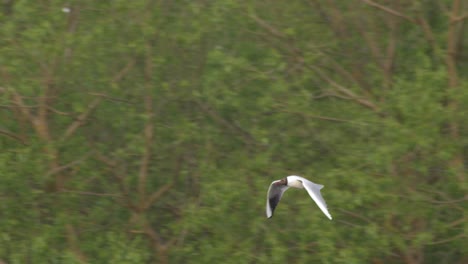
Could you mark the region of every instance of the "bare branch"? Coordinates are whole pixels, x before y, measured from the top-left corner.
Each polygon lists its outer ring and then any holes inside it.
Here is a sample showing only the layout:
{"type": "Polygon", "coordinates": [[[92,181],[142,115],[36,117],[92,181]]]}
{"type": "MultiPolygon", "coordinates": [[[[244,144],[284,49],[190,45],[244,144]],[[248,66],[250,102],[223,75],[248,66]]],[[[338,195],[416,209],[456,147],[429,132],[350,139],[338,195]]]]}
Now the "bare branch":
{"type": "Polygon", "coordinates": [[[198,100],[195,100],[195,103],[199,106],[201,110],[207,114],[216,121],[226,128],[232,131],[237,131],[241,136],[244,140],[244,142],[248,145],[259,145],[252,135],[243,129],[233,122],[231,122],[227,120],[221,116],[209,106],[206,104],[198,100]]]}
{"type": "Polygon", "coordinates": [[[144,132],[143,130],[144,136],[145,147],[140,166],[138,186],[138,191],[140,199],[140,204],[146,199],[146,185],[149,168],[149,165],[152,153],[152,147],[154,134],[153,115],[153,105],[152,88],[151,90],[152,83],[153,67],[153,63],[151,58],[152,50],[151,44],[147,43],[146,46],[146,56],[144,73],[145,75],[145,91],[144,98],[145,114],[147,118],[145,123],[144,132]]]}
{"type": "Polygon", "coordinates": [[[99,193],[84,191],[79,191],[64,189],[63,189],[58,192],[67,193],[82,195],[91,196],[109,197],[121,197],[121,195],[119,194],[113,194],[103,193],[99,193]]]}
{"type": "Polygon", "coordinates": [[[363,125],[368,125],[370,124],[355,121],[343,119],[332,117],[318,115],[308,114],[303,112],[299,112],[291,111],[286,109],[282,109],[281,112],[285,113],[296,114],[300,115],[305,118],[320,119],[320,120],[337,122],[352,123],[363,125]]]}
{"type": "MultiPolygon", "coordinates": [[[[20,106],[14,105],[0,105],[0,108],[10,109],[17,108],[20,106]]],[[[24,106],[22,107],[29,108],[37,108],[40,106],[36,105],[30,105],[28,106],[24,106]]]]}
{"type": "MultiPolygon", "coordinates": [[[[170,247],[174,245],[174,244],[177,240],[177,236],[172,236],[168,241],[164,242],[160,235],[151,227],[149,223],[145,220],[143,233],[147,235],[150,238],[154,248],[156,251],[155,253],[159,260],[158,264],[159,263],[163,263],[164,264],[169,263],[168,258],[168,251],[170,247]]],[[[141,233],[141,232],[136,231],[136,232],[141,233]]]]}
{"type": "Polygon", "coordinates": [[[14,103],[18,106],[17,108],[23,115],[25,117],[30,121],[32,122],[33,118],[34,119],[28,108],[24,103],[21,96],[16,92],[14,91],[12,91],[12,98],[14,103]]]}
{"type": "Polygon", "coordinates": [[[88,105],[88,107],[84,112],[79,115],[75,121],[71,124],[69,126],[62,137],[62,140],[66,140],[69,137],[74,134],[74,133],[78,128],[84,124],[87,118],[92,112],[100,103],[103,99],[100,97],[98,97],[88,105]]]}
{"type": "Polygon", "coordinates": [[[162,240],[158,233],[153,229],[147,221],[145,221],[144,231],[143,232],[150,237],[152,241],[155,245],[156,247],[160,247],[163,246],[162,240]]]}
{"type": "Polygon", "coordinates": [[[397,11],[385,6],[379,4],[369,0],[360,0],[370,6],[371,6],[384,11],[395,16],[402,18],[416,24],[418,24],[416,20],[397,11]]]}
{"type": "MultiPolygon", "coordinates": [[[[375,61],[376,65],[378,65],[380,69],[384,69],[383,62],[381,61],[382,57],[382,52],[376,40],[369,32],[368,28],[364,28],[363,24],[361,23],[356,23],[357,28],[360,33],[367,44],[371,52],[370,53],[375,61]]],[[[362,19],[366,19],[366,17],[362,18],[361,17],[358,21],[362,19]]],[[[372,24],[367,21],[366,20],[366,24],[372,24]]]]}
{"type": "Polygon", "coordinates": [[[142,211],[147,209],[158,199],[171,188],[173,184],[171,183],[165,185],[155,192],[151,194],[147,200],[145,201],[144,202],[142,209],[142,211]]]}
{"type": "Polygon", "coordinates": [[[26,143],[24,139],[16,135],[15,134],[5,130],[1,129],[0,130],[0,134],[2,134],[14,139],[21,142],[22,144],[26,145],[26,143]]]}
{"type": "Polygon", "coordinates": [[[428,200],[432,203],[437,204],[450,204],[463,202],[468,201],[468,195],[465,195],[465,197],[459,199],[451,200],[439,201],[441,200],[428,200]]]}
{"type": "Polygon", "coordinates": [[[337,221],[349,226],[357,228],[363,228],[363,226],[348,222],[348,221],[341,220],[337,220],[337,221]]]}
{"type": "Polygon", "coordinates": [[[112,78],[112,82],[115,83],[119,81],[132,69],[136,62],[136,60],[135,58],[131,58],[125,66],[112,78]]]}
{"type": "Polygon", "coordinates": [[[66,227],[66,233],[67,241],[72,253],[77,257],[81,264],[82,263],[87,263],[87,258],[80,248],[79,246],[78,237],[75,229],[72,224],[67,224],[66,227]]]}
{"type": "Polygon", "coordinates": [[[273,35],[280,38],[286,38],[286,36],[275,28],[269,24],[265,21],[253,14],[249,14],[249,17],[255,21],[260,26],[265,29],[273,35]]]}
{"type": "Polygon", "coordinates": [[[450,238],[440,240],[432,242],[427,243],[430,245],[432,245],[441,244],[450,242],[456,240],[460,238],[464,238],[468,237],[463,233],[461,233],[457,235],[450,238]]]}
{"type": "Polygon", "coordinates": [[[426,19],[425,19],[421,16],[422,17],[418,17],[419,24],[420,24],[423,30],[425,36],[427,40],[431,46],[433,50],[436,50],[437,48],[437,43],[435,39],[434,35],[431,28],[426,19]]]}
{"type": "Polygon", "coordinates": [[[355,94],[355,93],[341,85],[337,83],[325,74],[322,70],[317,67],[313,65],[308,65],[308,67],[316,72],[323,79],[327,82],[334,87],[340,92],[352,99],[361,105],[371,109],[375,112],[379,112],[379,108],[372,102],[366,99],[360,97],[355,94]]]}
{"type": "Polygon", "coordinates": [[[462,198],[456,199],[451,198],[453,197],[449,197],[447,193],[435,189],[425,188],[419,188],[421,191],[429,193],[436,194],[444,200],[438,200],[427,198],[429,199],[425,199],[425,202],[428,202],[436,204],[445,204],[451,206],[460,210],[460,211],[464,211],[464,210],[463,206],[460,206],[459,203],[463,202],[467,200],[468,200],[468,195],[466,195],[462,198]]]}
{"type": "Polygon", "coordinates": [[[177,242],[178,246],[182,245],[184,243],[185,239],[186,236],[188,232],[187,228],[184,228],[180,233],[178,237],[177,235],[177,239],[173,242],[177,242]]]}
{"type": "Polygon", "coordinates": [[[134,104],[134,103],[128,100],[123,99],[114,97],[112,97],[104,93],[88,92],[88,94],[95,96],[99,96],[107,100],[116,102],[120,102],[130,104],[134,104]]]}
{"type": "Polygon", "coordinates": [[[451,18],[450,23],[452,24],[460,22],[463,20],[468,19],[468,13],[457,17],[455,17],[451,18]]]}
{"type": "Polygon", "coordinates": [[[453,227],[457,226],[458,225],[466,223],[468,219],[468,217],[463,217],[455,221],[452,221],[454,222],[448,224],[447,226],[452,228],[453,227]]]}
{"type": "MultiPolygon", "coordinates": [[[[460,90],[459,83],[459,77],[457,65],[458,61],[458,55],[459,51],[458,40],[460,36],[458,31],[458,24],[450,23],[447,36],[447,52],[445,58],[448,76],[448,88],[454,93],[460,90]]],[[[465,180],[464,159],[463,154],[459,151],[450,162],[451,167],[455,169],[458,178],[461,182],[465,180]]],[[[454,141],[458,141],[460,137],[460,123],[453,119],[449,124],[450,135],[454,141]]],[[[450,21],[456,20],[459,16],[458,14],[461,8],[461,0],[454,0],[453,3],[450,15],[450,21]]],[[[454,113],[457,112],[460,104],[459,98],[452,98],[448,100],[447,108],[454,113]]]]}
{"type": "Polygon", "coordinates": [[[359,219],[360,219],[368,223],[372,223],[373,221],[367,218],[360,214],[355,213],[347,210],[341,209],[337,209],[340,211],[347,214],[359,219]]]}
{"type": "MultiPolygon", "coordinates": [[[[74,4],[68,16],[67,29],[67,33],[69,34],[73,34],[75,33],[77,28],[78,28],[78,24],[80,21],[80,11],[81,9],[78,4],[74,4]]],[[[66,63],[67,63],[72,56],[73,54],[73,50],[71,45],[66,45],[64,44],[65,47],[63,56],[65,64],[66,63]]]]}
{"type": "Polygon", "coordinates": [[[97,161],[98,160],[102,162],[109,167],[113,169],[116,167],[117,167],[118,163],[113,160],[112,159],[105,156],[99,152],[100,151],[93,150],[96,151],[97,156],[96,154],[97,161]]]}
{"type": "Polygon", "coordinates": [[[86,159],[92,154],[90,153],[87,154],[79,159],[73,161],[67,164],[62,166],[56,167],[49,171],[46,175],[46,177],[59,173],[80,163],[84,161],[86,159]]]}
{"type": "Polygon", "coordinates": [[[393,74],[393,69],[395,61],[396,56],[397,44],[397,38],[398,34],[397,34],[399,26],[398,25],[399,21],[393,16],[388,16],[387,22],[387,26],[388,25],[390,29],[389,36],[389,41],[387,45],[385,58],[382,64],[383,66],[383,71],[385,79],[385,88],[388,89],[392,86],[393,74]]]}
{"type": "Polygon", "coordinates": [[[355,84],[360,86],[364,88],[365,89],[369,90],[369,85],[363,80],[359,79],[350,72],[344,68],[343,68],[342,64],[337,61],[336,60],[336,59],[326,53],[322,51],[318,51],[319,53],[324,55],[326,57],[327,61],[331,62],[332,66],[333,66],[333,70],[340,74],[344,78],[355,84]]]}
{"type": "Polygon", "coordinates": [[[49,110],[57,114],[66,116],[70,116],[72,114],[58,110],[50,106],[46,106],[48,110],[49,110]]]}

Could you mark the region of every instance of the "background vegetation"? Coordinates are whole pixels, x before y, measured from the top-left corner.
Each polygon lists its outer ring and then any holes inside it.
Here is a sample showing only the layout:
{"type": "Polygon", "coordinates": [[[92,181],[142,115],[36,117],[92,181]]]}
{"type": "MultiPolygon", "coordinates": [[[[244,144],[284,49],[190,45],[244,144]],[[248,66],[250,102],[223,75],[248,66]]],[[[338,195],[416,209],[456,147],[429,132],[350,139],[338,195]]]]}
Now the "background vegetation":
{"type": "Polygon", "coordinates": [[[468,103],[468,2],[459,0],[393,1],[389,0],[231,1],[153,1],[149,0],[115,1],[7,0],[0,3],[0,262],[9,263],[377,263],[468,263],[467,217],[468,103]],[[271,181],[293,174],[301,175],[325,186],[322,193],[335,220],[329,221],[302,191],[288,191],[272,219],[264,217],[266,192],[271,181]]]}

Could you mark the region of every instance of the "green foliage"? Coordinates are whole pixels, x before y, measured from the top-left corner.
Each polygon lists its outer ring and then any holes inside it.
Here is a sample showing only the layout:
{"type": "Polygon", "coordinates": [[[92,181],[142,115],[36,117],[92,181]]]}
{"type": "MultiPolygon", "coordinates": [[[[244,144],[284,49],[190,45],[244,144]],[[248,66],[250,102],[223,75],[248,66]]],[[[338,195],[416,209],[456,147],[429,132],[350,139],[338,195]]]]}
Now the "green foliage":
{"type": "Polygon", "coordinates": [[[468,88],[465,41],[459,40],[455,75],[447,63],[450,0],[436,5],[431,1],[393,4],[392,8],[408,17],[398,16],[359,1],[263,2],[255,1],[132,1],[4,1],[0,17],[0,148],[0,262],[19,263],[412,263],[463,263],[467,253],[466,230],[466,163],[468,155],[468,88]],[[334,220],[329,222],[303,190],[288,190],[271,220],[264,216],[266,192],[271,181],[292,174],[301,175],[326,186],[322,191],[334,220]],[[62,12],[64,6],[70,7],[70,12],[62,12]]]}

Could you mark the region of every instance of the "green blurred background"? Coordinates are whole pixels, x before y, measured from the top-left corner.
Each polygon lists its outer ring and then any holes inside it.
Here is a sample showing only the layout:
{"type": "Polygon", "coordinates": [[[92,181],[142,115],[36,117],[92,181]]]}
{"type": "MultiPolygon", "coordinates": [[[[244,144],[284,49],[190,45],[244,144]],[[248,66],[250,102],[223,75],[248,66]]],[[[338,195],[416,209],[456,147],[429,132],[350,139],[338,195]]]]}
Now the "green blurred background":
{"type": "Polygon", "coordinates": [[[4,263],[221,263],[468,263],[468,185],[466,177],[468,160],[468,2],[459,0],[419,0],[415,1],[363,0],[256,1],[210,0],[173,1],[127,0],[101,1],[7,0],[0,2],[0,260],[4,263]],[[272,220],[265,217],[266,192],[271,181],[294,173],[326,186],[321,190],[334,220],[329,221],[304,191],[287,191],[272,220]]]}

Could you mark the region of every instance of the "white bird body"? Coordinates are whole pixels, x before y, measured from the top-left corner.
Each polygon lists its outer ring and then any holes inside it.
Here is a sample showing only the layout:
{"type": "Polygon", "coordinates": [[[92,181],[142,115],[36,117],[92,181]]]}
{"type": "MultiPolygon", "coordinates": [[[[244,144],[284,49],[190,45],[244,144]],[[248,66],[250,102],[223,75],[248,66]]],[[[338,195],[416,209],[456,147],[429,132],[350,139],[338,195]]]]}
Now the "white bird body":
{"type": "Polygon", "coordinates": [[[325,186],[318,184],[314,183],[302,177],[294,175],[272,182],[268,190],[267,196],[266,213],[267,217],[271,218],[276,207],[285,191],[291,187],[301,189],[306,189],[306,190],[310,196],[325,215],[331,220],[332,218],[327,208],[325,201],[321,195],[320,190],[325,186]]]}
{"type": "Polygon", "coordinates": [[[302,184],[301,178],[304,179],[304,178],[292,175],[287,177],[287,186],[296,188],[301,189],[305,188],[304,187],[303,182],[302,184]]]}

